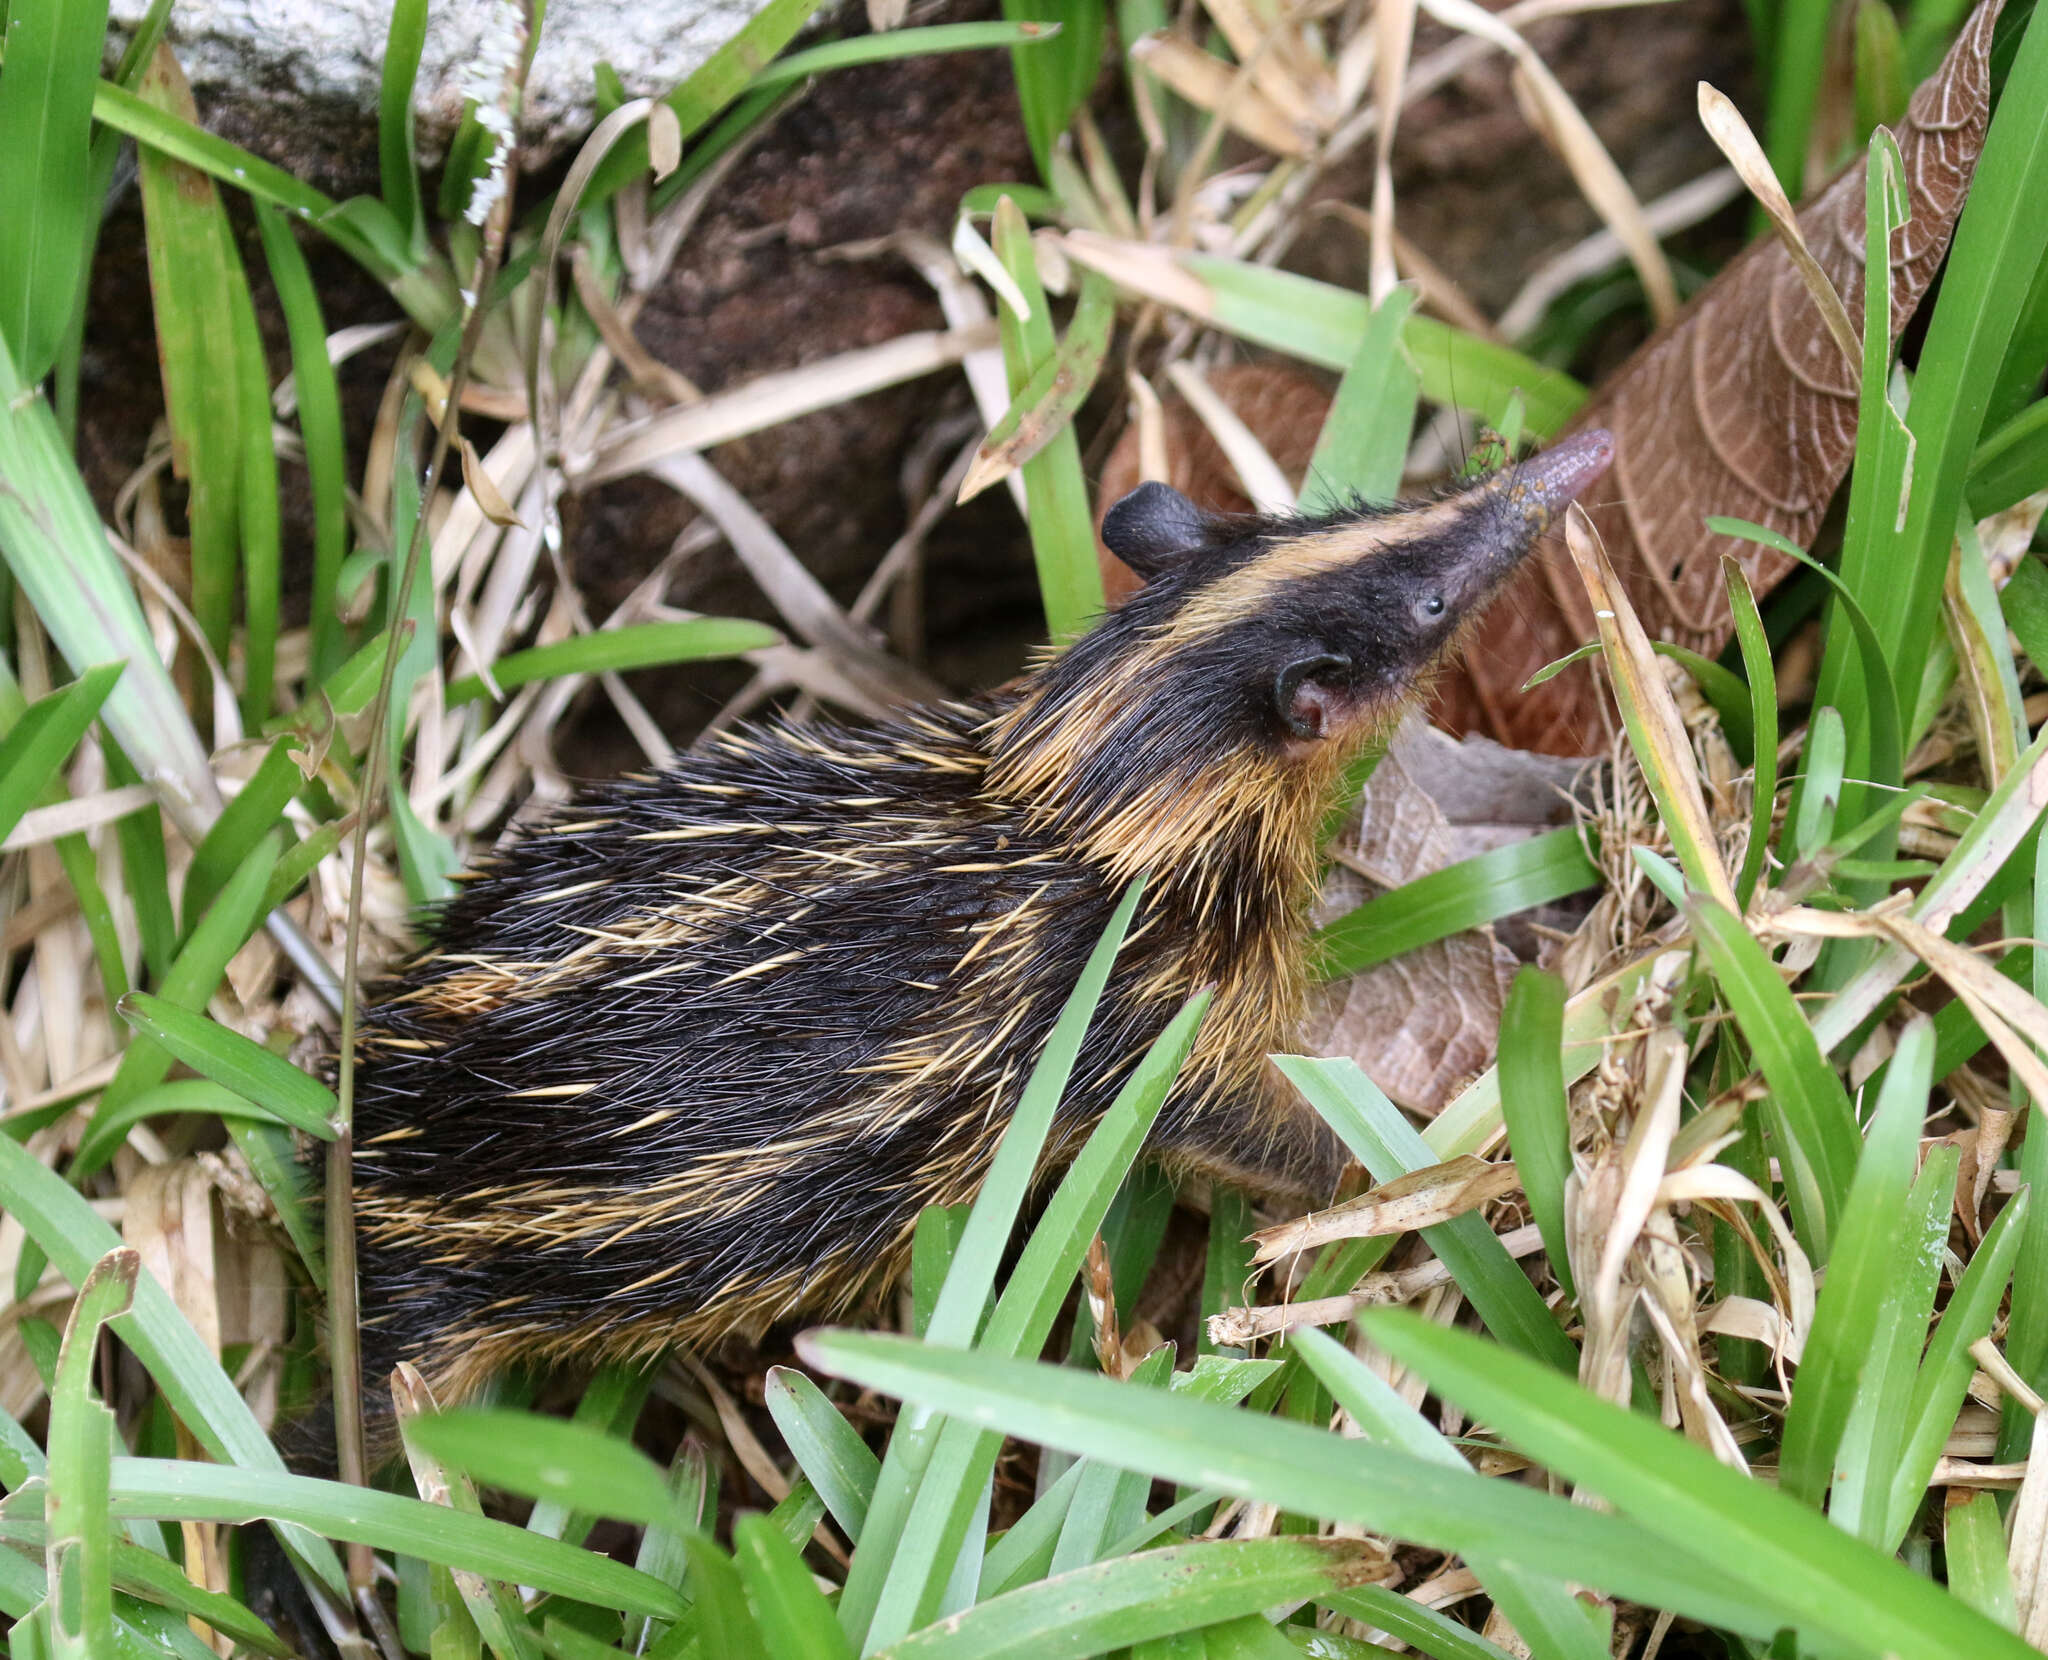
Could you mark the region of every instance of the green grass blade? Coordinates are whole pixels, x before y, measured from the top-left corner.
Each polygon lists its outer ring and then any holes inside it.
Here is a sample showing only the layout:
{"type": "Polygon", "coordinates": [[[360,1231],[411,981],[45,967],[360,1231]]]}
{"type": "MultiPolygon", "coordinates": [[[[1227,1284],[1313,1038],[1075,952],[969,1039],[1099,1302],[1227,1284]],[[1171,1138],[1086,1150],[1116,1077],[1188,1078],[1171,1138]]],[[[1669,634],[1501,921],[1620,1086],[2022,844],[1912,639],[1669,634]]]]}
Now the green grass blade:
{"type": "Polygon", "coordinates": [[[1327,512],[1352,499],[1389,502],[1398,495],[1420,391],[1419,379],[1401,344],[1416,299],[1412,289],[1395,288],[1371,314],[1319,434],[1298,504],[1305,515],[1327,512]]]}
{"type": "MultiPolygon", "coordinates": [[[[377,279],[391,284],[404,272],[336,216],[339,203],[278,166],[215,135],[135,93],[103,80],[94,88],[93,119],[135,140],[140,151],[168,156],[219,181],[232,184],[304,222],[315,224],[377,279]]],[[[424,317],[419,319],[423,327],[437,326],[424,317]]]]}
{"type": "Polygon", "coordinates": [[[114,1147],[118,1146],[135,1123],[154,1117],[182,1114],[242,1119],[274,1124],[275,1116],[237,1092],[208,1079],[190,1079],[156,1085],[111,1109],[96,1108],[80,1141],[76,1156],[79,1165],[92,1169],[102,1168],[114,1147]]]}
{"type": "Polygon", "coordinates": [[[1877,126],[1895,124],[1904,114],[1912,89],[1906,80],[1902,36],[1895,14],[1880,0],[1859,0],[1854,16],[1855,106],[1858,139],[1867,139],[1877,126]]]}
{"type": "Polygon", "coordinates": [[[1786,1415],[1780,1454],[1780,1488],[1817,1507],[1832,1483],[1836,1452],[1853,1408],[1860,1376],[1891,1280],[1892,1244],[1915,1172],[1919,1138],[1932,1082],[1933,1036],[1931,1023],[1922,1016],[1902,1032],[1842,1213],[1836,1262],[1821,1290],[1786,1415]]]}
{"type": "MultiPolygon", "coordinates": [[[[1008,47],[1015,49],[1030,48],[1059,39],[1062,28],[1031,21],[996,21],[909,27],[833,41],[783,56],[757,72],[747,84],[752,93],[780,88],[810,76],[873,63],[970,50],[1008,47]]],[[[1015,61],[1041,57],[1046,53],[1019,51],[1015,61]]]]}
{"type": "Polygon", "coordinates": [[[1805,178],[1808,143],[1824,71],[1833,6],[1826,0],[1786,0],[1779,6],[1772,32],[1774,51],[1769,77],[1770,93],[1764,140],[1765,153],[1787,196],[1796,203],[1806,194],[1805,178]]]}
{"type": "Polygon", "coordinates": [[[2032,403],[1982,442],[1972,459],[1966,486],[1969,515],[1977,520],[2003,511],[2048,485],[2048,397],[2032,403]]]}
{"type": "Polygon", "coordinates": [[[1763,1109],[1781,1166],[1799,1240],[1817,1265],[1827,1259],[1860,1152],[1857,1123],[1844,1088],[1775,965],[1740,920],[1710,900],[1695,895],[1685,912],[1717,981],[1770,1088],[1763,1109]]]}
{"type": "MultiPolygon", "coordinates": [[[[1078,440],[1069,422],[1021,470],[1028,502],[1027,519],[1051,639],[1059,644],[1078,636],[1101,614],[1105,605],[1088,489],[1081,468],[1078,440]]],[[[1019,398],[1043,365],[1056,361],[1058,348],[1026,221],[1013,202],[998,203],[993,224],[992,246],[1030,308],[1030,317],[1020,319],[1006,302],[999,304],[999,323],[1011,395],[1019,398]]]]}
{"type": "Polygon", "coordinates": [[[690,1525],[678,1512],[661,1469],[628,1443],[589,1424],[505,1409],[473,1408],[420,1416],[406,1424],[406,1439],[436,1461],[490,1487],[644,1525],[663,1525],[683,1533],[690,1525]]]}
{"type": "MultiPolygon", "coordinates": [[[[744,92],[755,74],[768,67],[818,7],[820,0],[768,0],[739,30],[662,100],[675,112],[682,140],[688,140],[744,92]]],[[[597,206],[630,180],[647,175],[650,161],[644,124],[633,127],[593,173],[582,200],[586,208],[597,206]]]]}
{"type": "MultiPolygon", "coordinates": [[[[1151,1486],[1145,1478],[1088,1461],[1069,1502],[1048,1572],[1058,1576],[1101,1560],[1108,1542],[1125,1534],[1142,1519],[1144,1500],[1151,1486]]],[[[1135,1387],[1163,1388],[1172,1376],[1175,1353],[1171,1344],[1164,1344],[1145,1357],[1124,1381],[1135,1387]]]]}
{"type": "Polygon", "coordinates": [[[1355,974],[1437,940],[1597,886],[1601,880],[1577,830],[1568,827],[1532,836],[1457,862],[1376,897],[1319,929],[1314,937],[1317,971],[1327,980],[1355,974]]]}
{"type": "MultiPolygon", "coordinates": [[[[1779,532],[1738,519],[1712,514],[1705,521],[1709,530],[1771,547],[1818,573],[1833,591],[1833,605],[1847,617],[1857,645],[1866,720],[1858,722],[1859,743],[1867,744],[1867,759],[1859,762],[1868,777],[1896,782],[1901,775],[1903,752],[1897,685],[1907,683],[1895,678],[1870,612],[1847,582],[1779,532]]],[[[1816,695],[1813,707],[1859,707],[1853,699],[1844,704],[1823,701],[1816,695]]]]}
{"type": "Polygon", "coordinates": [[[1352,1541],[1283,1538],[1186,1544],[1087,1566],[992,1599],[959,1616],[879,1651],[878,1660],[1031,1660],[1050,1654],[1088,1656],[1107,1653],[1147,1639],[1195,1629],[1285,1603],[1334,1595],[1364,1577],[1364,1546],[1352,1541]]]}
{"type": "Polygon", "coordinates": [[[337,1133],[338,1106],[332,1093],[315,1078],[260,1045],[210,1019],[149,994],[137,992],[124,999],[118,1012],[137,1030],[153,1038],[180,1061],[231,1090],[280,1121],[320,1140],[332,1140],[337,1133]]]}
{"type": "MultiPolygon", "coordinates": [[[[223,976],[228,962],[245,943],[261,919],[260,905],[279,854],[274,833],[256,844],[192,932],[159,987],[159,997],[166,1004],[193,1011],[202,1010],[223,976]]],[[[133,1096],[162,1082],[172,1063],[171,1053],[151,1037],[139,1036],[130,1044],[101,1099],[101,1107],[118,1107],[133,1096]]],[[[84,1172],[74,1159],[73,1179],[82,1179],[84,1172]]]]}
{"type": "Polygon", "coordinates": [[[926,1338],[931,1343],[959,1347],[971,1343],[1059,1102],[1066,1090],[1082,1044],[1144,891],[1143,878],[1131,884],[1095,947],[1042,1050],[991,1163],[939,1297],[926,1338]]]}
{"type": "Polygon", "coordinates": [[[295,740],[280,737],[195,850],[182,893],[182,910],[189,926],[193,926],[246,855],[248,849],[276,825],[306,780],[290,753],[295,740]]]}
{"type": "Polygon", "coordinates": [[[1986,1232],[1945,1309],[1914,1384],[1903,1448],[1891,1473],[1889,1506],[1880,1546],[1895,1547],[1906,1534],[1961,1407],[1976,1366],[1969,1349],[1990,1333],[2025,1233],[2025,1220],[2032,1203],[2031,1192],[2023,1191],[2008,1204],[1986,1232]]]}
{"type": "MultiPolygon", "coordinates": [[[[629,1443],[653,1379],[647,1369],[609,1362],[599,1368],[579,1399],[573,1418],[577,1424],[593,1427],[609,1436],[629,1443]]],[[[597,1518],[593,1512],[576,1510],[551,1498],[538,1499],[527,1519],[528,1530],[572,1543],[582,1543],[597,1518]]]]}
{"type": "Polygon", "coordinates": [[[281,601],[281,531],[277,465],[271,429],[272,410],[266,358],[246,280],[237,259],[234,304],[236,390],[238,403],[237,497],[243,578],[244,680],[240,707],[245,728],[256,729],[269,717],[273,697],[281,601]]]}
{"type": "MultiPolygon", "coordinates": [[[[1247,1237],[1255,1226],[1249,1202],[1238,1190],[1219,1186],[1212,1193],[1208,1246],[1205,1263],[1201,1324],[1199,1328],[1200,1354],[1219,1353],[1209,1336],[1207,1322],[1226,1307],[1246,1301],[1246,1290],[1253,1277],[1252,1257],[1255,1249],[1247,1237]]],[[[1222,1352],[1235,1356],[1243,1351],[1233,1349],[1222,1352]]]]}
{"type": "MultiPolygon", "coordinates": [[[[765,625],[745,620],[705,617],[685,621],[639,624],[597,631],[509,654],[493,663],[490,674],[502,693],[534,681],[574,674],[597,674],[742,655],[781,644],[781,633],[765,625]]],[[[450,709],[491,696],[483,678],[471,674],[450,683],[445,700],[450,709]]]]}
{"type": "Polygon", "coordinates": [[[1723,573],[1751,700],[1752,732],[1752,803],[1749,838],[1735,888],[1738,904],[1746,911],[1766,864],[1777,789],[1778,709],[1773,660],[1764,627],[1746,577],[1738,561],[1723,556],[1723,573]]]}
{"type": "Polygon", "coordinates": [[[241,1602],[226,1594],[199,1588],[165,1557],[118,1538],[113,1545],[113,1581],[117,1590],[152,1601],[180,1615],[199,1619],[243,1647],[282,1660],[292,1660],[293,1650],[241,1602]]]}
{"type": "Polygon", "coordinates": [[[2002,1519],[1996,1493],[1980,1490],[1963,1502],[1949,1505],[1944,1514],[1944,1551],[1950,1590],[1959,1600],[2008,1629],[2017,1630],[2018,1620],[2002,1519]]]}
{"type": "MultiPolygon", "coordinates": [[[[1211,255],[1184,254],[1177,261],[1210,291],[1209,321],[1231,333],[1341,373],[1357,358],[1372,310],[1365,295],[1288,272],[1211,255]]],[[[1555,434],[1586,400],[1586,390],[1570,377],[1523,355],[1430,318],[1410,314],[1402,331],[1403,343],[1419,375],[1422,394],[1430,400],[1472,410],[1499,428],[1519,394],[1529,435],[1542,440],[1555,434]]]]}
{"type": "Polygon", "coordinates": [[[853,1651],[824,1595],[820,1592],[797,1551],[767,1517],[749,1513],[736,1519],[733,1528],[734,1559],[742,1585],[766,1643],[766,1652],[779,1660],[853,1660],[853,1651]]]}
{"type": "MultiPolygon", "coordinates": [[[[1061,1180],[1020,1256],[981,1338],[982,1351],[1007,1356],[1031,1354],[1042,1349],[1088,1247],[1145,1140],[1197,1035],[1212,995],[1206,992],[1191,999],[1154,1041],[1061,1180]]],[[[841,1605],[842,1625],[867,1649],[884,1646],[936,1617],[949,1577],[1000,1449],[1000,1439],[972,1420],[941,1427],[906,1520],[890,1530],[893,1548],[870,1615],[864,1603],[854,1601],[856,1578],[851,1574],[841,1605]]],[[[886,1462],[867,1536],[873,1549],[874,1523],[889,1471],[886,1462]]]]}
{"type": "Polygon", "coordinates": [[[381,78],[378,129],[380,176],[383,201],[419,256],[426,252],[426,229],[416,157],[414,106],[414,89],[425,40],[428,7],[425,0],[395,0],[386,36],[381,78]]]}
{"type": "Polygon", "coordinates": [[[1438,1329],[1403,1311],[1383,1310],[1362,1316],[1372,1338],[1472,1415],[1496,1427],[1507,1440],[1548,1468],[1604,1497],[1626,1518],[1655,1533],[1672,1550],[1703,1555],[1740,1573],[1759,1604],[1792,1613],[1800,1629],[1859,1653],[1913,1655],[1919,1660],[2019,1660],[2030,1652],[2016,1637],[1994,1626],[1888,1555],[1855,1540],[1792,1498],[1727,1467],[1654,1421],[1598,1398],[1543,1367],[1466,1333],[1438,1329]]]}
{"type": "Polygon", "coordinates": [[[288,1522],[333,1539],[362,1543],[601,1606],[675,1619],[688,1605],[661,1583],[600,1555],[538,1536],[518,1527],[393,1494],[274,1471],[179,1461],[117,1457],[112,1467],[112,1513],[117,1520],[133,1517],[242,1523],[267,1518],[288,1522]]]}
{"type": "Polygon", "coordinates": [[[1502,1112],[1511,1151],[1552,1269],[1568,1297],[1577,1298],[1568,1255],[1564,1203],[1564,1187],[1573,1170],[1568,1109],[1562,1059],[1565,988],[1561,979],[1527,965],[1516,976],[1502,1014],[1499,1043],[1502,1112]]]}
{"type": "Polygon", "coordinates": [[[0,339],[0,475],[9,487],[0,493],[0,552],[48,632],[76,673],[117,658],[129,665],[103,706],[104,720],[141,775],[175,802],[204,802],[213,790],[206,760],[176,690],[158,657],[129,581],[109,546],[99,516],[47,404],[20,378],[4,341],[0,339]]]}
{"type": "Polygon", "coordinates": [[[107,23],[106,0],[63,5],[20,5],[9,12],[5,74],[0,76],[0,154],[8,159],[0,174],[0,221],[8,230],[0,240],[0,336],[9,342],[27,380],[40,382],[55,363],[84,276],[88,234],[100,203],[92,188],[89,151],[92,99],[107,23]]]}
{"type": "MultiPolygon", "coordinates": [[[[114,831],[120,854],[123,878],[134,912],[141,944],[143,965],[150,977],[160,981],[169,968],[177,946],[176,920],[169,889],[165,826],[161,810],[153,804],[115,821],[114,831]]],[[[141,778],[118,743],[109,734],[102,745],[111,781],[115,786],[139,783],[141,778]]]]}
{"type": "MultiPolygon", "coordinates": [[[[1504,1343],[1560,1369],[1576,1374],[1579,1353],[1523,1272],[1481,1216],[1470,1214],[1420,1230],[1492,1333],[1504,1343]]],[[[1355,1062],[1275,1055],[1274,1063],[1370,1171],[1375,1181],[1383,1183],[1440,1162],[1429,1146],[1355,1062]]]]}
{"type": "Polygon", "coordinates": [[[1093,390],[1111,339],[1115,318],[1115,288],[1097,273],[1083,272],[1077,305],[1065,336],[1051,355],[1041,360],[1014,396],[1011,406],[990,430],[961,489],[960,500],[967,500],[1027,464],[1067,430],[1093,390]]]}
{"type": "Polygon", "coordinates": [[[1092,87],[1099,64],[1107,9],[1104,0],[1004,0],[1003,10],[1006,21],[1051,23],[1039,44],[1012,46],[1011,59],[1023,124],[1041,177],[1050,178],[1054,148],[1092,87]]]}
{"type": "MultiPolygon", "coordinates": [[[[1368,1437],[1456,1473],[1446,1479],[1477,1480],[1461,1454],[1358,1358],[1320,1331],[1308,1330],[1295,1338],[1302,1360],[1353,1417],[1368,1437]]],[[[1516,1630],[1543,1660],[1606,1660],[1608,1645],[1565,1581],[1526,1572],[1511,1561],[1482,1556],[1471,1558],[1472,1567],[1516,1630]]]]}
{"type": "Polygon", "coordinates": [[[282,1224],[315,1288],[324,1295],[328,1286],[321,1229],[311,1209],[311,1183],[307,1172],[299,1162],[290,1133],[277,1124],[226,1117],[223,1125],[275,1206],[282,1224]]]}
{"type": "MultiPolygon", "coordinates": [[[[172,1409],[213,1457],[260,1477],[285,1474],[281,1459],[234,1386],[162,1286],[146,1273],[137,1282],[133,1309],[114,1323],[117,1332],[152,1376],[172,1409]]],[[[73,1285],[82,1284],[94,1263],[121,1244],[112,1227],[96,1214],[88,1201],[9,1137],[0,1136],[0,1203],[73,1285]]],[[[337,1595],[344,1595],[345,1580],[338,1560],[326,1543],[294,1527],[283,1529],[288,1542],[337,1595]]]]}
{"type": "Polygon", "coordinates": [[[1388,1632],[1434,1660],[1509,1660],[1507,1653],[1480,1635],[1420,1602],[1378,1586],[1366,1586],[1316,1599],[1322,1606],[1388,1632]]]}
{"type": "MultiPolygon", "coordinates": [[[[1881,562],[1853,569],[1845,546],[1843,578],[1867,604],[1895,684],[1917,687],[1939,623],[1938,599],[1963,489],[2000,372],[2048,255],[2048,217],[2037,210],[2048,197],[2048,23],[2037,9],[2029,23],[1994,113],[1950,247],[1946,273],[1921,353],[1907,423],[1915,438],[1914,479],[1903,532],[1883,550],[1881,562]]],[[[1830,653],[1815,693],[1815,703],[1841,705],[1846,664],[1830,653]]]]}
{"type": "Polygon", "coordinates": [[[124,669],[122,663],[107,663],[87,670],[78,680],[36,701],[25,710],[0,744],[0,838],[13,831],[23,815],[41,800],[101,709],[124,669]]]}
{"type": "Polygon", "coordinates": [[[336,586],[347,547],[347,465],[337,378],[327,353],[325,321],[307,263],[286,216],[258,200],[252,204],[271,279],[287,326],[300,429],[312,498],[314,535],[309,621],[311,636],[308,673],[311,683],[320,684],[341,661],[345,647],[343,626],[336,610],[336,586]]]}
{"type": "Polygon", "coordinates": [[[129,989],[123,949],[111,906],[98,879],[96,856],[85,834],[58,837],[55,846],[67,880],[74,893],[92,945],[109,1007],[116,1005],[129,989]]]}
{"type": "MultiPolygon", "coordinates": [[[[1782,1620],[1761,1605],[1748,1583],[1705,1565],[1690,1549],[1664,1546],[1636,1525],[1508,1482],[1447,1480],[1444,1466],[1319,1429],[1170,1394],[1134,1390],[1076,1369],[1029,1364],[978,1351],[941,1350],[881,1334],[826,1330],[799,1337],[799,1355],[814,1368],[947,1413],[974,1413],[1007,1433],[1166,1479],[1194,1484],[1461,1554],[1511,1557],[1529,1569],[1587,1584],[1768,1641],[1782,1620]]],[[[1518,1371],[1543,1369],[1517,1359],[1518,1371]]]]}
{"type": "Polygon", "coordinates": [[[1841,713],[1830,706],[1814,711],[1802,755],[1804,771],[1798,785],[1792,830],[1794,851],[1799,858],[1810,859],[1834,839],[1837,818],[1843,796],[1847,764],[1847,733],[1841,713]]]}
{"type": "Polygon", "coordinates": [[[690,1564],[690,1580],[695,1597],[695,1617],[701,1637],[701,1653],[727,1660],[771,1660],[763,1635],[749,1610],[742,1583],[733,1561],[702,1535],[694,1532],[683,1537],[690,1564]]]}
{"type": "Polygon", "coordinates": [[[51,1654],[58,1660],[99,1660],[113,1645],[113,1531],[109,1517],[109,1476],[116,1426],[112,1412],[91,1393],[102,1325],[131,1308],[140,1267],[139,1255],[121,1247],[108,1253],[86,1274],[70,1313],[50,1395],[46,1512],[51,1654]]]}
{"type": "MultiPolygon", "coordinates": [[[[175,471],[189,484],[191,610],[214,657],[228,661],[241,537],[242,440],[245,406],[240,387],[241,307],[247,303],[246,283],[213,181],[171,157],[145,147],[139,155],[146,246],[175,471]]],[[[142,82],[141,97],[178,119],[197,120],[191,93],[168,48],[162,46],[142,82]]]]}
{"type": "Polygon", "coordinates": [[[791,1368],[775,1367],[768,1371],[764,1388],[765,1402],[789,1450],[839,1526],[856,1545],[860,1541],[881,1464],[856,1431],[809,1377],[791,1368]]]}

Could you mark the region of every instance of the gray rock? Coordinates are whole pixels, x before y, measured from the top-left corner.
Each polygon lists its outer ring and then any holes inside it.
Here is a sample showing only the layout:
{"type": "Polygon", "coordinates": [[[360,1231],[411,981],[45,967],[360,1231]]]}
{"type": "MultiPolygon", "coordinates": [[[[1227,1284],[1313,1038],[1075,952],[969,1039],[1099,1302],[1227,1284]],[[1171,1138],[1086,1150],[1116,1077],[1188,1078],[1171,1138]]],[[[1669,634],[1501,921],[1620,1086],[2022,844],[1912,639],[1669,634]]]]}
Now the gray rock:
{"type": "MultiPolygon", "coordinates": [[[[178,0],[168,36],[204,107],[290,101],[353,111],[375,119],[391,7],[388,0],[178,0]]],[[[529,158],[541,158],[577,137],[593,123],[595,65],[612,64],[631,94],[665,93],[734,34],[758,6],[757,0],[551,0],[528,84],[522,134],[529,158]]],[[[462,114],[462,78],[487,33],[496,0],[435,0],[414,95],[419,139],[429,158],[439,155],[462,114]]],[[[132,29],[146,12],[148,0],[111,0],[116,33],[132,29]]]]}

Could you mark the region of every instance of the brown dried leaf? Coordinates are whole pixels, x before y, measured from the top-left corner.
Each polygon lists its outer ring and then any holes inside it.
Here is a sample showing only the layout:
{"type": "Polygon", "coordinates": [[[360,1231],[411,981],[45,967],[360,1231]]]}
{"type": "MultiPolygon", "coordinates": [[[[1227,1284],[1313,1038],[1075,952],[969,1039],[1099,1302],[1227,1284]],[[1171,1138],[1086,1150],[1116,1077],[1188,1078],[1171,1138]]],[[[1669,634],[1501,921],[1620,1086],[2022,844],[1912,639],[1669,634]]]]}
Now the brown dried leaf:
{"type": "MultiPolygon", "coordinates": [[[[1572,423],[1571,431],[1603,426],[1615,434],[1616,457],[1608,488],[1589,510],[1649,633],[1713,656],[1732,631],[1718,572],[1722,554],[1736,558],[1759,595],[1783,578],[1791,562],[1773,551],[1706,531],[1704,516],[1720,513],[1768,525],[1803,545],[1810,543],[1853,456],[1856,425],[1855,381],[1783,245],[1772,237],[1751,246],[1615,375],[1572,423]]],[[[1560,546],[1552,542],[1496,609],[1462,668],[1441,681],[1433,718],[1455,731],[1483,730],[1512,745],[1560,754],[1592,754],[1605,743],[1605,698],[1590,675],[1570,671],[1522,695],[1528,676],[1592,638],[1595,620],[1560,546]]],[[[1912,215],[1894,245],[1892,331],[1895,339],[1932,282],[1966,193],[1989,118],[1989,45],[2001,0],[1983,0],[1941,67],[1916,93],[1898,130],[1912,215]]],[[[1798,216],[1805,241],[1853,315],[1861,314],[1864,241],[1864,167],[1847,170],[1798,216]]]]}
{"type": "Polygon", "coordinates": [[[1343,1204],[1254,1233],[1254,1265],[1262,1265],[1336,1239],[1375,1237],[1404,1233],[1450,1221],[1519,1188],[1519,1177],[1512,1162],[1493,1163],[1470,1155],[1462,1156],[1406,1174],[1343,1204]]]}

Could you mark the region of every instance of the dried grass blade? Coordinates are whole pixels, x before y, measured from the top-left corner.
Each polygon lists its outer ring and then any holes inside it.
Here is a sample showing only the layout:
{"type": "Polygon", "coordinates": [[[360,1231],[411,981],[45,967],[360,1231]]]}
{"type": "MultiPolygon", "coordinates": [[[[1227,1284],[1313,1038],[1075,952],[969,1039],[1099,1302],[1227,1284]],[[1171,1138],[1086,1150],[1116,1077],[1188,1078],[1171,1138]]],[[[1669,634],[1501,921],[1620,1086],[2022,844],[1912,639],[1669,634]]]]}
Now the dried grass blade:
{"type": "Polygon", "coordinates": [[[1828,332],[1842,352],[1849,378],[1860,384],[1863,348],[1839,293],[1806,244],[1794,210],[1774,170],[1740,112],[1727,96],[1703,81],[1697,87],[1700,121],[1759,203],[1802,278],[1828,332]]]}
{"type": "Polygon", "coordinates": [[[1691,884],[1733,913],[1738,907],[1709,816],[1686,729],[1645,632],[1604,551],[1590,518],[1574,503],[1567,518],[1565,539],[1596,616],[1604,655],[1632,748],[1691,884]]]}

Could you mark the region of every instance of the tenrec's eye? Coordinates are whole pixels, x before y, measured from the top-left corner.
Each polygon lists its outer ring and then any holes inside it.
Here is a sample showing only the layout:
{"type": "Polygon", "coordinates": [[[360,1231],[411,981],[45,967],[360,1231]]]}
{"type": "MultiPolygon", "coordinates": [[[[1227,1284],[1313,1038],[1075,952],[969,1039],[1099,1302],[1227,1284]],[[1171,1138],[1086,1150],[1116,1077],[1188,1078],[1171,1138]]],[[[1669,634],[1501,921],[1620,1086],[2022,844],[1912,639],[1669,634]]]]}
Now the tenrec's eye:
{"type": "Polygon", "coordinates": [[[1445,600],[1441,594],[1433,594],[1425,601],[1422,608],[1426,615],[1433,617],[1441,615],[1445,609],[1445,600]]]}

